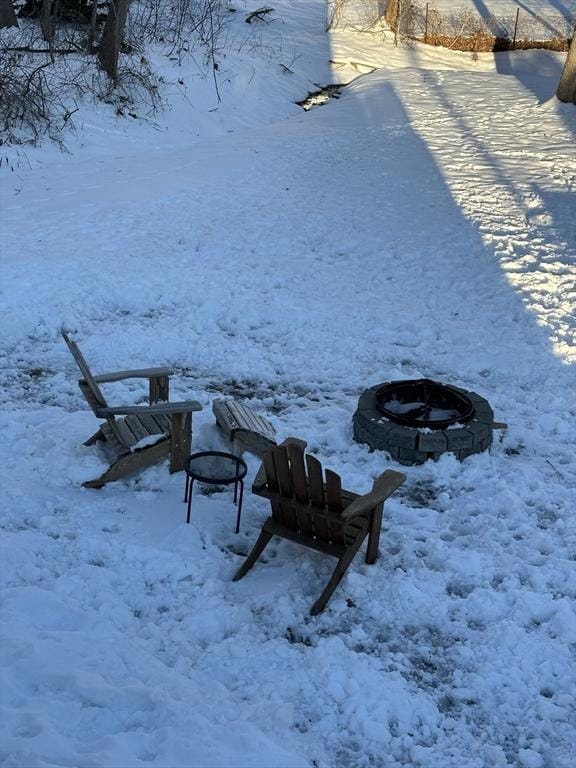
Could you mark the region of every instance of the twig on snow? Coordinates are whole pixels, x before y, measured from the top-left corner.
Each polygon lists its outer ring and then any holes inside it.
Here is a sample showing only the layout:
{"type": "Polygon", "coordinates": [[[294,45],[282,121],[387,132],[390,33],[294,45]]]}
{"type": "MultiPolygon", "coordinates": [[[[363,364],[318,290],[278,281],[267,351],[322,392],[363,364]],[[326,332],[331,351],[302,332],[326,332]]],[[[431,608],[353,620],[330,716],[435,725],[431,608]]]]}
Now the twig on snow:
{"type": "Polygon", "coordinates": [[[246,23],[251,24],[254,20],[265,21],[269,21],[265,17],[266,15],[274,12],[274,9],[270,7],[261,7],[249,13],[245,19],[246,23]]]}
{"type": "Polygon", "coordinates": [[[564,480],[566,480],[566,478],[554,465],[550,460],[546,459],[546,461],[560,477],[564,480]]]}

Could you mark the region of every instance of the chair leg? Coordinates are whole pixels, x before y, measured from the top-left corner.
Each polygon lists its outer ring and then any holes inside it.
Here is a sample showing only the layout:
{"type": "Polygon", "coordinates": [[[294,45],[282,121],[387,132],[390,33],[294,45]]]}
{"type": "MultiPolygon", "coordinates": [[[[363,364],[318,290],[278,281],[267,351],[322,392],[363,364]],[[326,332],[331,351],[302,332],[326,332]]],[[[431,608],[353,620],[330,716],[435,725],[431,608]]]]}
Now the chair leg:
{"type": "Polygon", "coordinates": [[[352,562],[362,543],[362,538],[360,538],[349,548],[338,562],[332,576],[327,585],[316,602],[315,602],[310,611],[313,616],[323,611],[334,591],[342,579],[352,562]]]}
{"type": "Polygon", "coordinates": [[[376,560],[378,555],[379,543],[383,511],[383,503],[381,503],[373,510],[371,518],[369,535],[365,562],[368,564],[373,564],[376,560]]]}
{"type": "Polygon", "coordinates": [[[100,477],[93,480],[84,482],[82,485],[87,488],[101,488],[107,483],[121,479],[136,472],[140,471],[163,459],[168,453],[170,444],[168,440],[164,440],[134,453],[121,454],[100,477]]]}
{"type": "Polygon", "coordinates": [[[185,469],[186,463],[190,455],[191,447],[191,414],[175,413],[171,415],[171,436],[170,459],[170,473],[174,473],[185,469]]]}
{"type": "Polygon", "coordinates": [[[272,538],[273,534],[263,529],[253,548],[242,565],[233,577],[233,581],[239,581],[252,568],[265,548],[272,538]]]}

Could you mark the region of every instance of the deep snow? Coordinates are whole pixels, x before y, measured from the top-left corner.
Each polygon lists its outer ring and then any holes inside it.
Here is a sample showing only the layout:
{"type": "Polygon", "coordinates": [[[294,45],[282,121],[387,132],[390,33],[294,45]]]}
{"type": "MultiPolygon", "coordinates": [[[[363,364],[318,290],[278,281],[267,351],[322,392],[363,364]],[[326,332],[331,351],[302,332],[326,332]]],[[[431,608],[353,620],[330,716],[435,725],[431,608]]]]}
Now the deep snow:
{"type": "MultiPolygon", "coordinates": [[[[401,48],[346,31],[325,36],[323,2],[276,2],[277,20],[258,29],[258,44],[228,51],[222,105],[217,105],[209,82],[198,85],[197,104],[171,95],[172,109],[151,123],[118,121],[100,109],[85,106],[64,155],[50,147],[5,153],[16,169],[2,176],[2,591],[2,763],[6,768],[271,767],[568,768],[574,743],[574,390],[575,109],[552,100],[563,58],[548,51],[472,56],[416,46],[401,48]],[[280,437],[296,435],[352,489],[362,493],[392,460],[352,442],[351,417],[362,388],[386,379],[428,376],[477,390],[509,426],[489,451],[460,463],[450,456],[407,470],[408,481],[388,504],[379,562],[369,568],[359,556],[324,614],[314,619],[307,612],[329,575],[332,562],[278,542],[243,581],[230,580],[268,511],[263,501],[247,495],[241,534],[235,535],[230,490],[195,497],[193,525],[184,525],[183,476],[170,476],[165,464],[98,492],[79,487],[105,465],[97,450],[80,446],[96,426],[76,387],[77,371],[57,331],[63,322],[72,330],[95,371],[168,364],[176,368],[171,398],[199,399],[206,408],[195,416],[194,450],[223,447],[209,405],[221,394],[242,398],[274,422],[280,437]],[[353,80],[339,100],[305,114],[291,103],[321,83],[353,80]]],[[[141,382],[109,387],[110,402],[138,402],[146,396],[141,382]]],[[[195,84],[192,63],[181,76],[195,84]]],[[[251,478],[259,463],[248,455],[251,478]]]]}

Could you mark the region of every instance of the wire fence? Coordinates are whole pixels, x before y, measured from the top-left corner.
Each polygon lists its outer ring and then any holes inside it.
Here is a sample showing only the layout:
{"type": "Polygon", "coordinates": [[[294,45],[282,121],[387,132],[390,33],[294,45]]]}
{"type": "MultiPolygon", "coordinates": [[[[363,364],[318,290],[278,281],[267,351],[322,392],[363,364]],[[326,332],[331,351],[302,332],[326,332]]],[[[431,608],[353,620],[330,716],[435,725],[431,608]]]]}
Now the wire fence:
{"type": "Polygon", "coordinates": [[[504,15],[480,12],[473,6],[446,9],[436,7],[433,1],[416,0],[351,0],[329,0],[327,29],[342,29],[351,28],[363,31],[381,32],[388,28],[398,37],[420,41],[432,45],[467,51],[491,51],[536,48],[545,48],[562,51],[567,50],[576,25],[576,17],[552,11],[537,13],[525,10],[519,4],[514,12],[504,15]]]}

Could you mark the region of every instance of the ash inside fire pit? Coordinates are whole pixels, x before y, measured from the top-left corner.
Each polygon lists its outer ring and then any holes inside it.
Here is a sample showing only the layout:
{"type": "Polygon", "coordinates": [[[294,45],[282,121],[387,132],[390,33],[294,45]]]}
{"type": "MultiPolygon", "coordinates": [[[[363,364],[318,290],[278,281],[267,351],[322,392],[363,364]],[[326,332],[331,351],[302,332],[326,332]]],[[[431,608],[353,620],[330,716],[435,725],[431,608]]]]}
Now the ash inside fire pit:
{"type": "Polygon", "coordinates": [[[460,459],[487,449],[491,444],[494,418],[492,409],[486,400],[476,393],[426,379],[388,382],[368,389],[361,396],[353,419],[355,439],[375,449],[388,451],[400,463],[409,465],[422,463],[429,458],[437,459],[444,451],[452,452],[460,459]]]}

